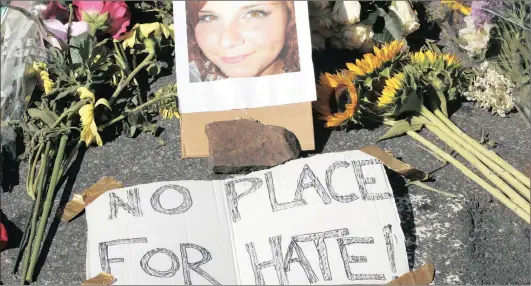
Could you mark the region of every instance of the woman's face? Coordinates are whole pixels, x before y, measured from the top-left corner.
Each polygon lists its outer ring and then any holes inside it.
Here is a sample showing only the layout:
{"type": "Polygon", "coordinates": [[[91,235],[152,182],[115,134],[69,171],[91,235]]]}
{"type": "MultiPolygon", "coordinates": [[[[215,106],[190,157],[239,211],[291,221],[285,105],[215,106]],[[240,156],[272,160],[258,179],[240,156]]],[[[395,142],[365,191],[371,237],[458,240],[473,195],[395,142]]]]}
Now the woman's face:
{"type": "Polygon", "coordinates": [[[250,77],[274,73],[274,69],[279,65],[277,58],[283,47],[284,47],[288,17],[287,9],[283,1],[208,1],[204,7],[199,11],[199,21],[195,28],[195,35],[198,45],[207,58],[222,70],[224,74],[230,77],[250,77]]]}

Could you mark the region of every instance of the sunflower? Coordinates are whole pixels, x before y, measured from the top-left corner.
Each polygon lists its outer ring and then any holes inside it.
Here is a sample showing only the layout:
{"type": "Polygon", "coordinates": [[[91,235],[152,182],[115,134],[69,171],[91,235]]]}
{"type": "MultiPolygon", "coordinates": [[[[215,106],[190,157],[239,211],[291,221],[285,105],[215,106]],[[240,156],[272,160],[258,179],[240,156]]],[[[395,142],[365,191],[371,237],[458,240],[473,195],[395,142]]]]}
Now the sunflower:
{"type": "Polygon", "coordinates": [[[81,120],[82,126],[82,130],[80,138],[80,141],[84,141],[88,147],[94,140],[98,146],[102,146],[103,144],[102,140],[98,132],[97,126],[95,122],[94,113],[94,109],[99,105],[106,105],[110,110],[110,104],[106,99],[102,98],[95,102],[95,97],[93,93],[85,87],[81,87],[76,90],[80,95],[80,99],[88,100],[87,104],[80,108],[79,113],[81,120]]]}
{"type": "Polygon", "coordinates": [[[410,54],[411,62],[415,64],[419,64],[425,66],[430,66],[439,60],[443,60],[446,64],[446,67],[457,66],[459,62],[458,58],[452,54],[437,54],[430,50],[424,52],[422,51],[417,52],[410,54]]]}
{"type": "Polygon", "coordinates": [[[357,110],[358,102],[358,96],[355,88],[353,84],[353,78],[350,73],[341,72],[334,75],[329,73],[321,74],[319,79],[319,83],[317,86],[317,100],[314,104],[314,108],[319,115],[319,118],[326,121],[326,127],[338,127],[354,117],[357,110]]]}
{"type": "Polygon", "coordinates": [[[404,46],[404,41],[395,41],[384,45],[380,48],[374,46],[373,53],[368,53],[363,55],[363,59],[358,59],[355,64],[353,63],[347,63],[346,66],[354,75],[359,76],[363,76],[368,75],[380,68],[387,62],[398,56],[404,46]]]}
{"type": "Polygon", "coordinates": [[[402,72],[400,72],[385,81],[385,85],[382,91],[382,93],[378,100],[377,105],[379,107],[384,107],[394,103],[397,95],[397,92],[403,88],[405,78],[405,74],[402,72]]]}
{"type": "Polygon", "coordinates": [[[39,76],[43,84],[43,87],[46,95],[50,94],[53,89],[55,86],[54,82],[50,79],[48,70],[47,69],[47,64],[46,64],[42,62],[34,62],[33,65],[34,69],[39,73],[39,76]]]}
{"type": "Polygon", "coordinates": [[[466,16],[470,15],[472,11],[472,8],[466,5],[465,5],[460,1],[446,1],[442,0],[441,3],[448,6],[451,9],[455,11],[459,11],[461,13],[466,16]]]}

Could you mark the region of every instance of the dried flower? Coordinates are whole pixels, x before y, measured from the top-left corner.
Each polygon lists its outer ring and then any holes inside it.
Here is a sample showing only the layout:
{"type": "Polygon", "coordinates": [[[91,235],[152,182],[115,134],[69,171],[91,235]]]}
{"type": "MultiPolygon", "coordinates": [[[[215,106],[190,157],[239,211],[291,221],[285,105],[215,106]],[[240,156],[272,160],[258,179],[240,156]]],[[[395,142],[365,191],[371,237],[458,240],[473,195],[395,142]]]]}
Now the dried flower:
{"type": "Polygon", "coordinates": [[[416,13],[412,8],[409,1],[393,1],[388,9],[397,15],[401,23],[404,35],[408,35],[419,29],[420,27],[416,13]]]}
{"type": "Polygon", "coordinates": [[[357,1],[335,1],[334,8],[333,6],[332,16],[335,21],[342,24],[357,24],[360,20],[361,8],[361,4],[357,1]]]}
{"type": "Polygon", "coordinates": [[[485,7],[491,10],[499,10],[503,6],[503,2],[499,1],[489,0],[491,1],[472,1],[471,8],[471,15],[474,19],[475,23],[478,28],[484,25],[484,23],[491,23],[494,15],[489,12],[484,10],[485,7]]]}
{"type": "Polygon", "coordinates": [[[467,42],[465,46],[459,45],[466,50],[472,55],[480,54],[483,50],[487,48],[487,45],[490,39],[490,31],[493,25],[487,22],[484,23],[483,26],[477,27],[474,22],[474,18],[471,16],[465,16],[464,20],[467,26],[459,31],[459,37],[467,42]]]}
{"type": "Polygon", "coordinates": [[[85,21],[90,24],[94,32],[99,29],[112,35],[115,39],[125,32],[130,23],[131,14],[130,13],[127,4],[123,1],[74,1],[73,4],[77,7],[76,11],[76,15],[78,19],[85,21]]]}
{"type": "Polygon", "coordinates": [[[488,62],[484,62],[480,67],[479,71],[468,91],[463,94],[469,100],[476,101],[479,107],[489,110],[490,108],[494,114],[496,113],[503,117],[514,108],[514,96],[513,94],[515,87],[513,82],[501,74],[497,72],[494,68],[490,67],[488,62]]]}
{"type": "Polygon", "coordinates": [[[372,41],[372,38],[374,35],[372,28],[366,25],[360,24],[355,24],[351,25],[347,25],[342,28],[342,35],[346,46],[350,49],[359,49],[367,42],[372,41]]]}

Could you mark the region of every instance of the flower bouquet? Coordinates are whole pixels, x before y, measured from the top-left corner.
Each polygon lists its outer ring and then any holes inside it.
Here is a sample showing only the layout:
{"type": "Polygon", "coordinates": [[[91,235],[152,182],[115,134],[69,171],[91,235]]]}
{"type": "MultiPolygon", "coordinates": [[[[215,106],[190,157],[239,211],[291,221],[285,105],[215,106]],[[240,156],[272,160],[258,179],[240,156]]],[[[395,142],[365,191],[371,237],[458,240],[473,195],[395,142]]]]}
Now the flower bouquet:
{"type": "Polygon", "coordinates": [[[375,47],[372,53],[366,53],[354,63],[346,63],[347,69],[340,70],[335,74],[324,73],[319,79],[318,92],[318,100],[314,106],[321,119],[325,120],[327,127],[345,126],[349,123],[364,124],[369,121],[379,122],[392,127],[380,140],[406,134],[419,142],[464,173],[469,178],[477,183],[528,223],[530,222],[530,183],[529,178],[477,141],[466,134],[449,119],[447,108],[448,101],[458,100],[458,95],[467,91],[472,71],[462,67],[458,58],[454,55],[440,53],[427,49],[416,52],[407,52],[404,41],[394,41],[379,48],[375,47]],[[484,176],[484,179],[472,171],[462,163],[417,133],[424,126],[462,156],[484,176]]]}
{"type": "Polygon", "coordinates": [[[23,132],[25,155],[29,165],[26,181],[26,190],[34,203],[26,226],[14,272],[18,272],[18,264],[22,261],[21,278],[23,283],[33,281],[37,261],[54,199],[70,163],[80,148],[103,145],[105,138],[102,132],[107,129],[133,136],[143,131],[157,134],[157,127],[152,117],[162,111],[165,117],[178,116],[176,87],[170,86],[150,95],[141,90],[139,82],[143,79],[156,77],[164,66],[164,56],[173,53],[173,26],[160,23],[138,23],[130,28],[131,16],[129,5],[122,1],[80,1],[66,2],[52,1],[42,6],[37,16],[19,7],[7,5],[8,9],[18,10],[37,24],[46,41],[46,60],[36,61],[32,64],[32,71],[37,79],[37,90],[29,99],[22,120],[8,122],[23,132]]]}

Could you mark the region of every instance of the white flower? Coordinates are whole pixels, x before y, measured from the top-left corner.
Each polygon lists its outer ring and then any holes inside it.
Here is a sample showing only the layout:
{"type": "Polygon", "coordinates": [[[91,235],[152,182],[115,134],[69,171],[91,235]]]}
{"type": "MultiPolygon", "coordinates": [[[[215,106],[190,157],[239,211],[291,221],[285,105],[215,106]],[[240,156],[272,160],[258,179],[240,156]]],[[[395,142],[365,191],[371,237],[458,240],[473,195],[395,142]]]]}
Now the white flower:
{"type": "Polygon", "coordinates": [[[316,32],[312,32],[311,35],[311,37],[312,49],[318,51],[322,51],[326,50],[326,38],[320,34],[316,32]]]}
{"type": "Polygon", "coordinates": [[[337,24],[332,17],[332,8],[324,8],[326,9],[318,10],[310,10],[309,18],[310,26],[310,27],[312,31],[316,30],[320,28],[324,28],[329,29],[333,27],[337,24]]]}
{"type": "Polygon", "coordinates": [[[361,24],[356,24],[352,25],[348,25],[343,27],[342,31],[342,35],[346,46],[350,49],[358,49],[362,47],[365,43],[370,41],[374,35],[371,27],[361,24]]]}
{"type": "Polygon", "coordinates": [[[503,117],[514,108],[514,103],[515,99],[513,94],[515,86],[510,80],[501,74],[500,74],[494,69],[488,67],[489,63],[485,61],[481,66],[479,71],[468,91],[463,94],[469,100],[476,101],[478,106],[487,110],[491,109],[492,113],[496,113],[503,117]]]}
{"type": "Polygon", "coordinates": [[[330,4],[330,0],[311,0],[313,1],[309,1],[309,6],[311,10],[313,8],[318,9],[322,9],[327,8],[330,4]]]}
{"type": "Polygon", "coordinates": [[[361,8],[361,4],[357,1],[336,1],[333,8],[332,15],[333,19],[337,22],[343,24],[354,24],[359,22],[360,20],[361,8]]]}
{"type": "Polygon", "coordinates": [[[467,42],[465,46],[461,45],[461,47],[468,51],[470,55],[475,55],[479,54],[486,48],[490,38],[490,31],[493,25],[486,22],[480,27],[476,27],[473,16],[465,16],[464,20],[467,26],[459,31],[459,38],[460,38],[467,42]]]}
{"type": "Polygon", "coordinates": [[[412,8],[409,1],[392,1],[391,6],[390,4],[389,10],[393,12],[399,19],[401,23],[404,35],[408,35],[419,29],[420,25],[415,11],[412,8]]]}
{"type": "MultiPolygon", "coordinates": [[[[59,42],[56,38],[66,41],[67,37],[68,24],[63,24],[59,20],[55,19],[48,19],[43,21],[45,25],[55,37],[49,37],[50,43],[58,49],[62,49],[62,48],[59,42]]],[[[81,34],[88,32],[90,28],[88,23],[81,21],[77,22],[71,22],[71,36],[75,37],[81,34]]]]}

